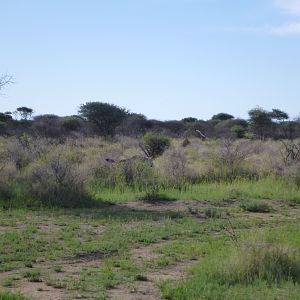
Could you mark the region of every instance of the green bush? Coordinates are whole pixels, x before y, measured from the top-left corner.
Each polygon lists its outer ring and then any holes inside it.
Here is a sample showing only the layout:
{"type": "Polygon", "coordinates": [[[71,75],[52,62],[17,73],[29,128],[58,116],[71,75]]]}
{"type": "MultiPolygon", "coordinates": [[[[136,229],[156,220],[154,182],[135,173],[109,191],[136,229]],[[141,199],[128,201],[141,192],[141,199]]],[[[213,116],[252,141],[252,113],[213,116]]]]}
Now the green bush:
{"type": "Polygon", "coordinates": [[[169,148],[170,146],[170,140],[167,136],[160,134],[150,133],[146,133],[148,134],[145,134],[142,140],[143,140],[144,147],[149,157],[154,158],[155,158],[163,154],[165,150],[169,148]]]}
{"type": "Polygon", "coordinates": [[[60,121],[61,126],[65,129],[69,131],[75,131],[79,129],[81,124],[79,119],[75,117],[66,117],[60,121]]]}
{"type": "Polygon", "coordinates": [[[242,126],[240,125],[234,125],[231,129],[230,131],[235,134],[237,138],[244,138],[247,130],[242,126]]]}

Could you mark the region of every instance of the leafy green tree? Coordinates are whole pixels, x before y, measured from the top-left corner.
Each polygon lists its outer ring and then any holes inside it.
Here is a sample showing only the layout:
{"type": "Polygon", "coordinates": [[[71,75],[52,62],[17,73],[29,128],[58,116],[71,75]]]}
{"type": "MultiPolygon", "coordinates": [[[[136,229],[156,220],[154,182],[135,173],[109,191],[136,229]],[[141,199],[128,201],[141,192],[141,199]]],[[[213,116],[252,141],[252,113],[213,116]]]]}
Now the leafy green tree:
{"type": "Polygon", "coordinates": [[[277,109],[273,109],[271,113],[270,111],[270,115],[271,119],[281,122],[283,122],[289,119],[289,115],[285,112],[281,110],[277,109]]]}
{"type": "Polygon", "coordinates": [[[250,118],[249,121],[250,125],[252,128],[253,132],[257,135],[258,135],[261,140],[265,140],[267,133],[271,130],[273,123],[272,124],[272,119],[270,113],[259,107],[253,109],[248,112],[250,118]]]}
{"type": "Polygon", "coordinates": [[[99,102],[88,102],[80,106],[79,113],[82,117],[89,121],[94,123],[98,128],[101,135],[106,136],[114,136],[116,127],[120,125],[124,119],[128,118],[129,112],[125,109],[112,104],[99,102]]]}
{"type": "Polygon", "coordinates": [[[155,158],[163,154],[166,149],[170,147],[170,140],[167,136],[160,134],[152,133],[150,132],[145,134],[142,140],[143,142],[142,148],[143,148],[145,153],[151,158],[155,158]]]}
{"type": "Polygon", "coordinates": [[[231,132],[235,134],[237,138],[244,138],[247,131],[246,128],[240,125],[234,125],[230,130],[231,132]]]}
{"type": "Polygon", "coordinates": [[[183,118],[181,121],[185,123],[194,123],[198,121],[198,119],[193,117],[185,117],[187,118],[183,118]]]}
{"type": "Polygon", "coordinates": [[[212,118],[213,121],[224,121],[229,120],[234,118],[235,117],[231,115],[226,113],[221,113],[214,115],[212,118]]]}
{"type": "Polygon", "coordinates": [[[4,113],[0,113],[0,122],[3,122],[4,123],[8,121],[12,120],[12,117],[10,112],[6,112],[4,113]]]}

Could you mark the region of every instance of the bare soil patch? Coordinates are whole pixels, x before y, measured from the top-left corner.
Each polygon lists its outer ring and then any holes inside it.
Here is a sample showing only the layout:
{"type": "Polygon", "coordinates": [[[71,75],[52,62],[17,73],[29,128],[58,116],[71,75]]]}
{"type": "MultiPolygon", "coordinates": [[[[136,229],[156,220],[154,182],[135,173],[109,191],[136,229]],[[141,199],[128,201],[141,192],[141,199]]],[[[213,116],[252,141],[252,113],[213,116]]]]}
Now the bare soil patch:
{"type": "Polygon", "coordinates": [[[191,201],[183,201],[177,200],[175,201],[172,200],[168,201],[156,201],[152,203],[151,202],[141,201],[130,202],[123,205],[120,205],[125,208],[135,210],[153,211],[156,212],[166,212],[170,211],[175,212],[185,212],[189,210],[189,208],[200,209],[202,209],[206,208],[211,205],[208,202],[204,201],[199,201],[195,200],[191,201]]]}
{"type": "Polygon", "coordinates": [[[45,282],[34,282],[22,281],[18,289],[15,290],[19,292],[20,292],[25,296],[30,298],[28,299],[37,300],[45,299],[50,300],[58,300],[65,299],[67,296],[67,291],[62,289],[55,288],[47,285],[46,284],[45,282]]]}

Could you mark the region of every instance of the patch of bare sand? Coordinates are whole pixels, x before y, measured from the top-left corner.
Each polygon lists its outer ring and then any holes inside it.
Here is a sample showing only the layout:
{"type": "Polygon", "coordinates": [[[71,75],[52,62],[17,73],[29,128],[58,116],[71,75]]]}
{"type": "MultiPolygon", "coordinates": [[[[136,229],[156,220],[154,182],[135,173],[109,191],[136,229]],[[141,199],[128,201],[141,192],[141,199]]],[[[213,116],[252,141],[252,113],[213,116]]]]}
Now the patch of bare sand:
{"type": "Polygon", "coordinates": [[[177,212],[185,212],[189,210],[191,208],[197,209],[201,209],[205,208],[209,206],[208,202],[204,201],[195,201],[197,200],[189,201],[182,201],[178,200],[174,201],[170,200],[171,201],[158,201],[152,202],[140,201],[130,202],[119,206],[129,209],[136,210],[142,210],[158,212],[166,212],[170,211],[177,212]]]}

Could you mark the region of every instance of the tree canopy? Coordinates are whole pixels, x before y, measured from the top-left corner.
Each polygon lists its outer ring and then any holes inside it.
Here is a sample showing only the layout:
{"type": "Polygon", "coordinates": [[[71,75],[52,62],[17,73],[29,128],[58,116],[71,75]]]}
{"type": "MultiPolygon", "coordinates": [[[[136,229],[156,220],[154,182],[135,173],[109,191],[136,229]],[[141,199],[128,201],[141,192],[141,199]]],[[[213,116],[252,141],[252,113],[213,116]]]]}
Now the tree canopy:
{"type": "Polygon", "coordinates": [[[107,103],[99,102],[88,102],[85,104],[81,105],[79,110],[79,114],[87,120],[94,123],[97,127],[100,133],[104,136],[114,135],[116,127],[121,124],[123,120],[129,116],[129,112],[127,109],[119,107],[115,105],[107,103]]]}
{"type": "Polygon", "coordinates": [[[212,120],[219,121],[223,121],[227,120],[232,119],[235,117],[231,115],[226,113],[221,113],[214,115],[212,118],[212,120]]]}

